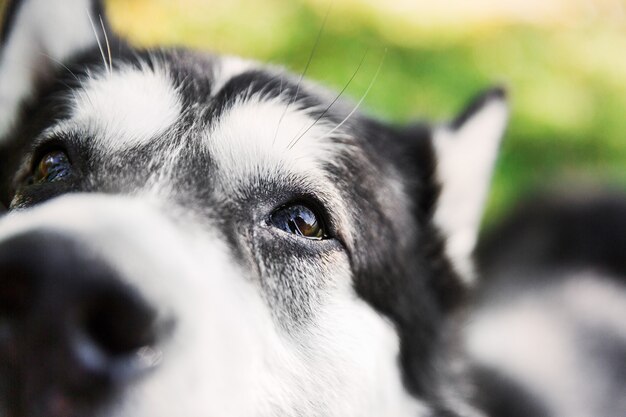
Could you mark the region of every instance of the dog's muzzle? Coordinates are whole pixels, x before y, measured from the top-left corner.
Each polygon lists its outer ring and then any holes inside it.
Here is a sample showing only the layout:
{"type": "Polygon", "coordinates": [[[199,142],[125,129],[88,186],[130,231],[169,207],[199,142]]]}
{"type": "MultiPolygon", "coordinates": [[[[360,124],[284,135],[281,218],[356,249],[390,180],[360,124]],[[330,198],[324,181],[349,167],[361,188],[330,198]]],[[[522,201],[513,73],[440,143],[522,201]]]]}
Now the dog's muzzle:
{"type": "Polygon", "coordinates": [[[155,365],[158,348],[157,343],[162,331],[155,312],[136,290],[121,280],[118,271],[69,237],[55,232],[37,230],[22,233],[0,242],[0,376],[8,374],[8,383],[0,387],[8,399],[8,416],[72,416],[89,414],[88,410],[106,401],[127,383],[155,365]]]}
{"type": "Polygon", "coordinates": [[[0,417],[91,417],[96,416],[145,417],[247,415],[253,402],[265,399],[254,376],[264,372],[277,372],[286,351],[271,331],[273,324],[270,313],[255,284],[231,255],[220,233],[207,222],[192,222],[189,215],[180,219],[175,210],[165,204],[131,197],[79,193],[59,197],[30,209],[11,212],[0,219],[0,417]],[[221,412],[232,408],[234,403],[238,412],[221,412]]]}

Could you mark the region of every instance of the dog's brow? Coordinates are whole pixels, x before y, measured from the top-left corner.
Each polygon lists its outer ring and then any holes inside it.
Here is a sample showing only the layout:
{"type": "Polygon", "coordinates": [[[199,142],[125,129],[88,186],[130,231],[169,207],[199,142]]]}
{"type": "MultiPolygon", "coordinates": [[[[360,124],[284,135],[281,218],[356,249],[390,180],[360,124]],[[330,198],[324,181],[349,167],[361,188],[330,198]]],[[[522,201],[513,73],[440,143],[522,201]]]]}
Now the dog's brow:
{"type": "Polygon", "coordinates": [[[70,129],[89,133],[99,145],[111,150],[143,145],[176,124],[182,112],[182,105],[180,97],[166,69],[155,66],[151,68],[145,66],[139,69],[128,67],[87,80],[82,88],[75,91],[69,120],[57,128],[60,129],[70,129]]]}

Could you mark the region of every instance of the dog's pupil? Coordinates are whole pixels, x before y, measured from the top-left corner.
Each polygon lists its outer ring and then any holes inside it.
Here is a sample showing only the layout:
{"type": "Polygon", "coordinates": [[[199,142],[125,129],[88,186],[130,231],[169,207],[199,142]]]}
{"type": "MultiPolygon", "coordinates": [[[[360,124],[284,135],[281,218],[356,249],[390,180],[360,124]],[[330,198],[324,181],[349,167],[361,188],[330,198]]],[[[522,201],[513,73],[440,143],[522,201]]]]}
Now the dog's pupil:
{"type": "Polygon", "coordinates": [[[306,237],[317,238],[321,238],[321,228],[320,228],[316,217],[314,213],[309,209],[303,206],[294,207],[293,214],[292,222],[297,229],[296,233],[306,237]]]}

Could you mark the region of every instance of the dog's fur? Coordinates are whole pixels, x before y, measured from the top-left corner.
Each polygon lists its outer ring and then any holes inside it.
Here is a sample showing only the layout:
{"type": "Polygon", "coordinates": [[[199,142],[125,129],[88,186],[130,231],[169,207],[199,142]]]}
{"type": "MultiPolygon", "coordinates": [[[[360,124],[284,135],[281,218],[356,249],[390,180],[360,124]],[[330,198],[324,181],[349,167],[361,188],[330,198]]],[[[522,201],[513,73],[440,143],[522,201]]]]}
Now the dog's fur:
{"type": "Polygon", "coordinates": [[[0,201],[9,211],[0,224],[0,328],[0,417],[104,416],[447,416],[517,415],[521,401],[535,414],[569,412],[541,397],[529,376],[502,362],[500,352],[491,342],[499,324],[488,321],[490,304],[477,312],[467,332],[463,328],[469,292],[477,280],[471,259],[490,176],[508,113],[504,92],[497,88],[481,94],[451,123],[394,128],[358,112],[355,105],[280,69],[241,59],[175,49],[138,50],[109,31],[101,3],[93,0],[23,0],[10,3],[0,43],[0,201]],[[292,205],[310,207],[325,230],[323,239],[308,239],[277,227],[275,214],[292,205]],[[56,181],[33,181],[39,160],[51,150],[63,150],[71,163],[68,174],[56,181]]]}

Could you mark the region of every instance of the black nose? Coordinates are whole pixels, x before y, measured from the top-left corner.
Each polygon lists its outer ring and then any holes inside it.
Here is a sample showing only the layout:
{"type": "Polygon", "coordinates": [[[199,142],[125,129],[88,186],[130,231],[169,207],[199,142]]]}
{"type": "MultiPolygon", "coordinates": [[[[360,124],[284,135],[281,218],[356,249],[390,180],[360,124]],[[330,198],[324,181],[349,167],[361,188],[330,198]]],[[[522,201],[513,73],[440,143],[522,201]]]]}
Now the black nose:
{"type": "Polygon", "coordinates": [[[60,234],[38,231],[13,237],[0,243],[0,375],[3,371],[11,375],[10,394],[15,407],[24,409],[14,415],[57,415],[53,413],[29,411],[35,397],[43,398],[43,408],[62,407],[54,413],[72,415],[69,411],[70,404],[91,401],[113,393],[116,388],[154,364],[155,345],[157,336],[155,312],[134,288],[124,283],[115,269],[80,243],[60,234]]]}

